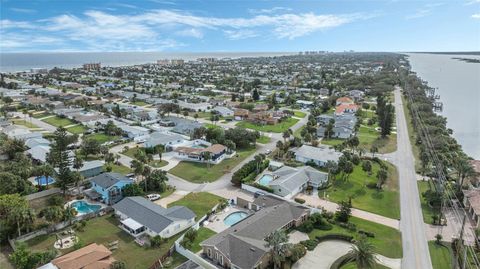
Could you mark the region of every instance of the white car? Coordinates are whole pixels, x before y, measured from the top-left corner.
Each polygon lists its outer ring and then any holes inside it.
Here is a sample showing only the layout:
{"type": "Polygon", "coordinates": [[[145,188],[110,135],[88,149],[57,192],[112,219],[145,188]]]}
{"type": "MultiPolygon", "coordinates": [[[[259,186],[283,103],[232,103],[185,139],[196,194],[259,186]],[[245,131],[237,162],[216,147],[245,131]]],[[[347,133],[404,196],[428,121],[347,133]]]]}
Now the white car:
{"type": "Polygon", "coordinates": [[[154,201],[159,199],[162,197],[158,194],[149,194],[145,197],[151,201],[154,201]]]}

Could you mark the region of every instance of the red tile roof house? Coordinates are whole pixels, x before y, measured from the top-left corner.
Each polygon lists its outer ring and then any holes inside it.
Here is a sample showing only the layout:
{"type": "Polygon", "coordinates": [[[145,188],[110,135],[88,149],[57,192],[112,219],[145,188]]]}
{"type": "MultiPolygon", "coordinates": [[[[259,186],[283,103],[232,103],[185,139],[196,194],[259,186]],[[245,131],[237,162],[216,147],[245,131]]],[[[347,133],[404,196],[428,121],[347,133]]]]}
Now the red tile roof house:
{"type": "Polygon", "coordinates": [[[53,260],[49,263],[38,268],[39,269],[81,269],[85,268],[92,269],[109,269],[111,265],[115,260],[112,256],[112,252],[105,247],[105,246],[94,243],[64,255],[57,258],[53,260]]]}
{"type": "Polygon", "coordinates": [[[338,115],[342,115],[346,113],[351,114],[355,114],[358,110],[358,105],[354,104],[341,104],[337,106],[335,110],[335,115],[340,116],[338,115]]]}
{"type": "Polygon", "coordinates": [[[354,104],[354,102],[351,98],[347,97],[341,97],[336,100],[336,106],[338,106],[342,104],[354,104]]]}
{"type": "Polygon", "coordinates": [[[480,189],[472,189],[470,190],[463,190],[464,198],[463,202],[466,210],[471,216],[475,224],[475,227],[479,228],[480,226],[480,189]]]}

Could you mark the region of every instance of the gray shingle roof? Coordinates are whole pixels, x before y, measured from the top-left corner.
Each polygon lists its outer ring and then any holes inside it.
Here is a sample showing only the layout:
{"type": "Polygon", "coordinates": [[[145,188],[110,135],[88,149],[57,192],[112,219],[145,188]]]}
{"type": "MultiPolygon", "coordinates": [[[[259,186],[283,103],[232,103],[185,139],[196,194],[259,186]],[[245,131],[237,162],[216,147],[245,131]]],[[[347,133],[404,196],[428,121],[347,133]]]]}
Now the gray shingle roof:
{"type": "Polygon", "coordinates": [[[270,206],[262,209],[239,222],[233,226],[214,236],[202,242],[200,245],[210,246],[214,246],[223,254],[230,259],[233,264],[241,268],[245,269],[254,267],[268,250],[263,239],[276,230],[280,229],[291,221],[299,218],[308,211],[308,208],[285,201],[274,199],[270,206]]]}
{"type": "Polygon", "coordinates": [[[276,178],[267,185],[272,186],[281,186],[291,192],[304,184],[308,182],[320,183],[321,182],[327,182],[328,174],[317,170],[311,167],[307,166],[296,168],[285,166],[272,173],[276,178]]]}
{"type": "Polygon", "coordinates": [[[104,173],[96,176],[90,179],[90,181],[103,188],[108,188],[120,181],[125,181],[134,182],[129,178],[121,174],[112,172],[108,172],[110,173],[104,173]]]}
{"type": "Polygon", "coordinates": [[[195,214],[188,208],[181,206],[176,206],[166,209],[140,196],[136,196],[134,197],[126,197],[118,203],[112,206],[114,209],[119,211],[126,215],[130,218],[143,225],[156,233],[160,233],[173,222],[179,220],[188,220],[194,218],[195,214]]]}
{"type": "Polygon", "coordinates": [[[315,147],[306,145],[302,145],[300,148],[293,150],[295,152],[296,156],[298,156],[309,159],[317,160],[325,162],[329,161],[329,160],[337,162],[342,154],[327,146],[323,146],[315,147]]]}

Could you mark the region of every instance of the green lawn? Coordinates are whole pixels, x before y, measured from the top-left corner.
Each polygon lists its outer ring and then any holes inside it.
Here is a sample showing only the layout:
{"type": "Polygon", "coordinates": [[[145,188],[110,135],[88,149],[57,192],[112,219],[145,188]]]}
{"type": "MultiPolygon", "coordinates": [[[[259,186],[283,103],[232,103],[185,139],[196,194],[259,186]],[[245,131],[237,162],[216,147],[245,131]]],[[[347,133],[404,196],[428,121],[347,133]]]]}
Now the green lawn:
{"type": "Polygon", "coordinates": [[[200,227],[197,232],[197,236],[194,241],[190,249],[191,251],[195,253],[201,250],[202,249],[200,245],[200,243],[216,234],[215,232],[205,227],[200,227]]]}
{"type": "Polygon", "coordinates": [[[155,160],[151,162],[150,161],[149,165],[156,168],[160,168],[165,166],[168,165],[168,162],[164,160],[155,160]]]}
{"type": "Polygon", "coordinates": [[[299,111],[294,111],[294,116],[300,118],[304,118],[306,115],[306,113],[299,111]]]}
{"type": "Polygon", "coordinates": [[[209,119],[212,114],[209,112],[191,112],[190,114],[189,112],[189,116],[194,117],[195,114],[199,115],[198,116],[198,118],[209,119]]]}
{"type": "Polygon", "coordinates": [[[212,164],[208,165],[204,163],[191,162],[183,161],[168,172],[172,174],[194,183],[212,182],[218,179],[223,175],[227,173],[243,160],[255,152],[255,148],[251,148],[249,149],[238,149],[235,157],[228,159],[224,160],[218,164],[212,164]]]}
{"type": "Polygon", "coordinates": [[[38,119],[39,118],[48,117],[46,116],[54,115],[47,112],[43,112],[41,113],[34,114],[31,116],[38,119]]]}
{"type": "MultiPolygon", "coordinates": [[[[118,220],[109,216],[103,216],[88,221],[86,226],[84,232],[76,231],[77,235],[82,243],[86,245],[94,242],[99,244],[103,244],[108,247],[108,242],[119,241],[117,250],[112,251],[115,259],[126,262],[127,268],[148,268],[160,257],[166,253],[180,234],[169,239],[158,248],[142,247],[135,243],[134,238],[122,230],[118,226],[118,220]]],[[[37,237],[26,242],[30,249],[37,251],[43,251],[53,247],[55,239],[55,235],[51,234],[37,237]]],[[[62,255],[74,250],[73,248],[61,251],[62,255]]],[[[178,264],[185,260],[179,259],[173,263],[178,264]]]]}
{"type": "Polygon", "coordinates": [[[433,269],[449,269],[453,268],[452,263],[452,257],[450,245],[446,243],[444,243],[441,245],[436,244],[435,241],[429,241],[428,243],[430,255],[432,262],[433,269]]]}
{"type": "Polygon", "coordinates": [[[345,143],[345,139],[331,138],[329,139],[323,139],[321,140],[321,144],[332,146],[335,146],[343,143],[344,141],[345,143]]]}
{"type": "Polygon", "coordinates": [[[300,120],[297,120],[299,119],[289,118],[277,124],[273,125],[259,125],[245,121],[239,122],[235,125],[237,126],[246,128],[260,131],[261,132],[267,132],[282,133],[286,130],[287,130],[294,125],[300,120]]]}
{"type": "Polygon", "coordinates": [[[11,121],[13,124],[20,125],[24,126],[28,128],[39,128],[38,126],[32,123],[27,119],[28,120],[20,119],[12,119],[11,121]]]}
{"type": "Polygon", "coordinates": [[[205,192],[200,192],[194,193],[192,192],[187,195],[181,199],[169,204],[168,207],[177,206],[175,205],[188,207],[190,209],[196,214],[197,219],[202,217],[208,213],[215,205],[224,201],[225,199],[216,195],[205,192]]]}
{"type": "Polygon", "coordinates": [[[56,127],[64,126],[63,127],[70,125],[75,124],[74,122],[67,118],[61,118],[57,116],[52,116],[54,117],[47,118],[41,121],[43,121],[47,123],[56,127]]]}
{"type": "Polygon", "coordinates": [[[255,141],[257,141],[257,143],[266,144],[270,142],[271,138],[267,136],[261,135],[263,136],[259,136],[261,137],[255,141]]]}
{"type": "MultiPolygon", "coordinates": [[[[380,254],[390,258],[402,258],[402,250],[401,233],[397,230],[393,228],[372,222],[354,217],[350,217],[350,222],[355,224],[357,228],[357,231],[360,230],[371,232],[375,234],[375,238],[367,238],[375,247],[375,251],[380,254]]],[[[357,238],[358,234],[349,230],[333,224],[333,229],[328,231],[316,229],[309,234],[309,238],[313,239],[317,236],[321,236],[329,234],[338,234],[351,235],[357,238]]]]}
{"type": "Polygon", "coordinates": [[[87,128],[80,124],[79,125],[68,128],[67,127],[67,131],[73,134],[80,134],[84,133],[87,129],[87,128]]]}
{"type": "Polygon", "coordinates": [[[134,101],[136,102],[131,102],[131,104],[138,106],[145,106],[149,104],[143,101],[134,101]]]}
{"type": "Polygon", "coordinates": [[[92,134],[91,134],[84,136],[84,139],[92,138],[96,140],[100,143],[102,144],[109,141],[114,141],[120,138],[119,136],[113,136],[107,135],[103,133],[94,133],[92,134]]]}
{"type": "Polygon", "coordinates": [[[418,188],[420,197],[419,197],[421,204],[423,218],[425,223],[431,224],[433,220],[432,217],[436,214],[438,214],[435,209],[429,206],[422,195],[425,192],[430,189],[430,183],[427,181],[417,181],[418,188]]]}
{"type": "Polygon", "coordinates": [[[416,134],[413,125],[412,120],[412,116],[409,109],[408,110],[407,102],[402,93],[402,98],[403,106],[405,117],[407,123],[407,127],[409,135],[410,142],[415,160],[415,167],[416,171],[420,171],[421,164],[419,159],[420,153],[419,147],[415,144],[416,138],[416,134]]]}
{"type": "MultiPolygon", "coordinates": [[[[112,164],[112,172],[119,173],[125,175],[131,173],[132,173],[132,169],[123,165],[112,164]]],[[[104,170],[106,169],[106,165],[104,165],[104,170]]]]}
{"type": "Polygon", "coordinates": [[[376,183],[376,174],[380,166],[376,163],[372,161],[372,174],[370,175],[362,170],[361,165],[355,166],[352,174],[345,180],[341,179],[339,175],[337,175],[337,179],[331,181],[332,186],[323,191],[319,191],[319,196],[323,199],[325,191],[329,200],[336,202],[347,200],[352,196],[352,203],[353,207],[391,218],[398,219],[400,218],[400,211],[398,185],[398,175],[395,167],[387,162],[389,169],[389,177],[382,190],[368,188],[366,185],[371,182],[376,183]]]}
{"type": "Polygon", "coordinates": [[[137,151],[142,150],[142,151],[145,149],[138,147],[132,147],[125,151],[122,151],[122,154],[127,156],[131,158],[135,158],[135,153],[136,155],[137,151]]]}

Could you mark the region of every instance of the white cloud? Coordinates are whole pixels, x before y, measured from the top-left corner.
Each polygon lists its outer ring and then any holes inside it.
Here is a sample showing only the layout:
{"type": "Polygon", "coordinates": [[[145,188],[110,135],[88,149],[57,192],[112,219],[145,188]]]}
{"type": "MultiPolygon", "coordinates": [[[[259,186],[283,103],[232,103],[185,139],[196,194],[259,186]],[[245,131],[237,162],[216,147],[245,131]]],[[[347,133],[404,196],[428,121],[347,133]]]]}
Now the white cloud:
{"type": "Polygon", "coordinates": [[[235,40],[261,36],[269,38],[286,39],[293,39],[310,34],[317,31],[321,31],[357,21],[370,18],[375,15],[353,14],[335,15],[331,14],[299,13],[265,14],[269,12],[249,17],[233,17],[199,16],[187,12],[175,10],[158,9],[126,15],[119,15],[97,10],[90,10],[79,15],[65,14],[31,22],[1,20],[1,30],[26,36],[41,34],[46,37],[50,36],[64,40],[67,46],[69,42],[80,47],[85,44],[85,50],[160,50],[186,45],[177,41],[177,37],[186,37],[203,38],[204,35],[214,31],[221,33],[228,39],[235,40]]]}
{"type": "Polygon", "coordinates": [[[480,19],[480,13],[476,13],[478,14],[473,14],[471,17],[471,18],[476,19],[480,19]]]}
{"type": "Polygon", "coordinates": [[[225,30],[224,32],[227,37],[231,40],[237,40],[250,38],[255,37],[259,36],[257,35],[259,34],[254,31],[250,30],[225,30]]]}
{"type": "Polygon", "coordinates": [[[470,5],[480,3],[480,0],[470,0],[466,2],[465,5],[470,5]]]}
{"type": "Polygon", "coordinates": [[[408,19],[414,19],[421,18],[427,16],[431,14],[431,9],[418,9],[415,13],[407,15],[405,18],[408,19]]]}
{"type": "Polygon", "coordinates": [[[248,9],[249,13],[254,14],[270,14],[283,11],[289,11],[293,10],[291,8],[283,7],[272,7],[274,8],[266,9],[248,9]]]}
{"type": "Polygon", "coordinates": [[[176,32],[177,35],[181,36],[190,37],[199,38],[203,38],[203,32],[197,29],[193,28],[191,28],[182,30],[176,32]]]}
{"type": "Polygon", "coordinates": [[[11,8],[9,9],[15,12],[22,13],[34,13],[38,11],[32,9],[18,8],[11,8]]]}

